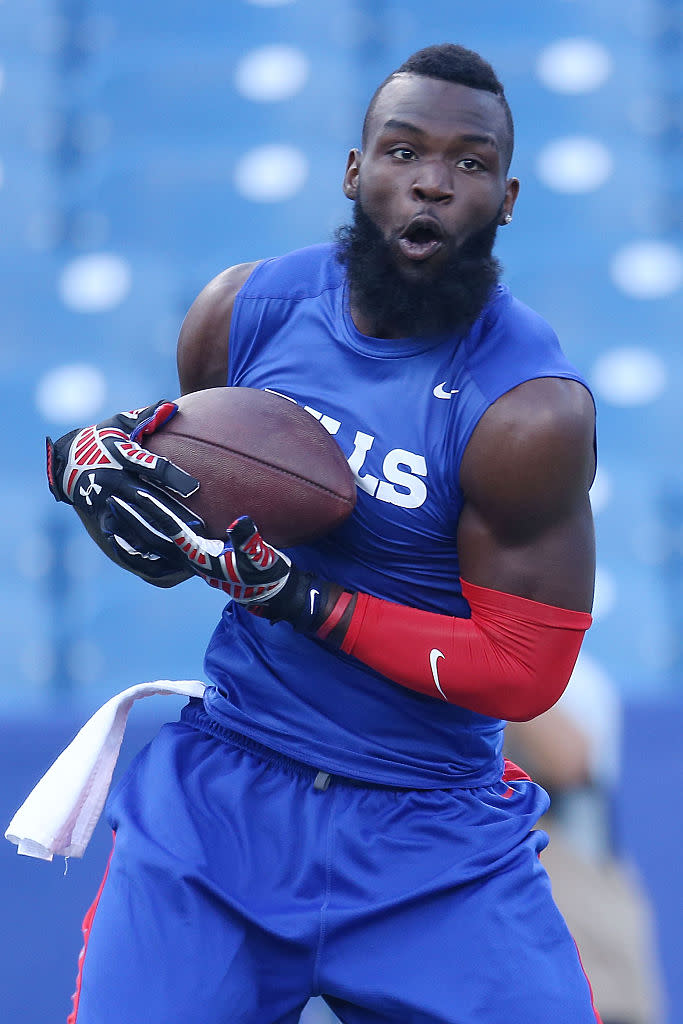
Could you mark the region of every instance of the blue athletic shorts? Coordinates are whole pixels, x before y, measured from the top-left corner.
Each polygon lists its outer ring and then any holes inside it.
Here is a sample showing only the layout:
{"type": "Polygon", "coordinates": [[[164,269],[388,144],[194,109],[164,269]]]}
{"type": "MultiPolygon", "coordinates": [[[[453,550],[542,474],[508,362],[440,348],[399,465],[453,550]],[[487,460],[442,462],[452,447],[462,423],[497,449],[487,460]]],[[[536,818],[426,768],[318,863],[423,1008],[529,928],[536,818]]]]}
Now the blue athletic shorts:
{"type": "Polygon", "coordinates": [[[321,994],[344,1024],[594,1024],[597,1017],[575,945],[552,900],[548,877],[538,858],[547,836],[531,829],[548,804],[545,792],[531,781],[518,780],[472,789],[409,790],[367,785],[326,775],[222,730],[193,702],[178,722],[167,725],[138,756],[111,796],[107,812],[117,836],[106,879],[84,925],[86,942],[71,1021],[87,1024],[295,1024],[309,996],[321,994]]]}

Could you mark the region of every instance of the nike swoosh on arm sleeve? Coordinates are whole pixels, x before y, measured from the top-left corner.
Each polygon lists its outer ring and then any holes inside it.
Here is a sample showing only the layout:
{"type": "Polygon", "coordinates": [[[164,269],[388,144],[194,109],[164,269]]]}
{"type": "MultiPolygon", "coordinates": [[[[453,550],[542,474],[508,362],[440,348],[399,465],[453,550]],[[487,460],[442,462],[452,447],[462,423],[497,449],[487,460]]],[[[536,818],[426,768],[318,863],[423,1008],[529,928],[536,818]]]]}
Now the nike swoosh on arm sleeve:
{"type": "Polygon", "coordinates": [[[461,581],[462,589],[471,609],[471,619],[452,617],[410,608],[360,593],[341,649],[401,685],[488,716],[515,721],[532,719],[554,705],[567,687],[584,635],[593,620],[589,613],[556,607],[461,581]],[[438,660],[438,687],[435,680],[432,653],[435,649],[444,656],[438,660]]]}

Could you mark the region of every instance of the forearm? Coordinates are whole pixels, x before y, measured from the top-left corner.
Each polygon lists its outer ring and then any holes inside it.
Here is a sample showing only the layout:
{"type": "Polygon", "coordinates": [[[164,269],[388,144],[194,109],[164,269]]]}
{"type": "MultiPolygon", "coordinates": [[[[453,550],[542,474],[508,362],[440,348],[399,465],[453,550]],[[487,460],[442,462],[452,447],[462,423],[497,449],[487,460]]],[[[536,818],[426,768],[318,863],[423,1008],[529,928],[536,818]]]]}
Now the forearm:
{"type": "MultiPolygon", "coordinates": [[[[518,721],[531,719],[551,707],[564,691],[578,655],[583,636],[592,621],[589,614],[555,607],[463,582],[463,593],[471,607],[471,618],[465,619],[409,608],[363,594],[353,595],[337,624],[329,632],[330,613],[315,634],[401,685],[489,716],[518,721]]],[[[329,607],[332,617],[340,610],[339,597],[329,607]]]]}
{"type": "Polygon", "coordinates": [[[462,590],[472,612],[469,619],[424,611],[352,591],[296,568],[287,556],[264,541],[250,517],[239,517],[228,530],[228,542],[204,541],[151,495],[146,501],[149,527],[187,553],[188,565],[235,600],[273,622],[286,621],[296,629],[354,657],[400,685],[495,718],[527,721],[551,707],[560,697],[570,677],[586,630],[592,622],[589,613],[557,607],[462,581],[462,590]]]}

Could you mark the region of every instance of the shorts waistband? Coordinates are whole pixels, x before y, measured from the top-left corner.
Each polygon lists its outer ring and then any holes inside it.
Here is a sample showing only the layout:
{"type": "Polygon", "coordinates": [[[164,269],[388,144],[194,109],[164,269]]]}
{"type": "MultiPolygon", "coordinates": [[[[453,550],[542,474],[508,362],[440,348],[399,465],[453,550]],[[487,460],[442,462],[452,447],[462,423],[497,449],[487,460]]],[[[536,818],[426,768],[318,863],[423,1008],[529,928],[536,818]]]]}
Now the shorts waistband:
{"type": "Polygon", "coordinates": [[[310,782],[316,789],[326,790],[332,782],[340,785],[367,790],[381,790],[389,792],[407,792],[418,787],[407,787],[391,786],[366,780],[355,779],[325,771],[268,747],[238,732],[232,730],[211,718],[204,708],[200,699],[193,699],[181,711],[181,721],[224,742],[234,746],[284,771],[310,782]]]}

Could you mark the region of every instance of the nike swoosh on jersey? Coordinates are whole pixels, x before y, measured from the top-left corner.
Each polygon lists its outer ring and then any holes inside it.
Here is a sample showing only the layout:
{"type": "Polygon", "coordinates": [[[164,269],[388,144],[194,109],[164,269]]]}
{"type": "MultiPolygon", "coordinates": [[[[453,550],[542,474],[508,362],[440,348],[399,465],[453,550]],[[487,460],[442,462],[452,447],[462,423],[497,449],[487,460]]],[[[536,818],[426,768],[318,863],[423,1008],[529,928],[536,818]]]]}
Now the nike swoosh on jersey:
{"type": "Polygon", "coordinates": [[[310,604],[310,614],[314,614],[315,600],[318,595],[319,595],[319,591],[315,589],[311,589],[309,592],[310,604]]]}
{"type": "Polygon", "coordinates": [[[443,399],[451,399],[453,395],[459,393],[459,389],[446,390],[445,387],[446,381],[444,381],[437,385],[433,390],[433,395],[438,398],[443,399]]]}
{"type": "Polygon", "coordinates": [[[434,683],[444,700],[448,700],[440,685],[438,673],[438,662],[439,658],[445,658],[444,654],[437,649],[432,649],[429,656],[430,666],[434,683]]]}

